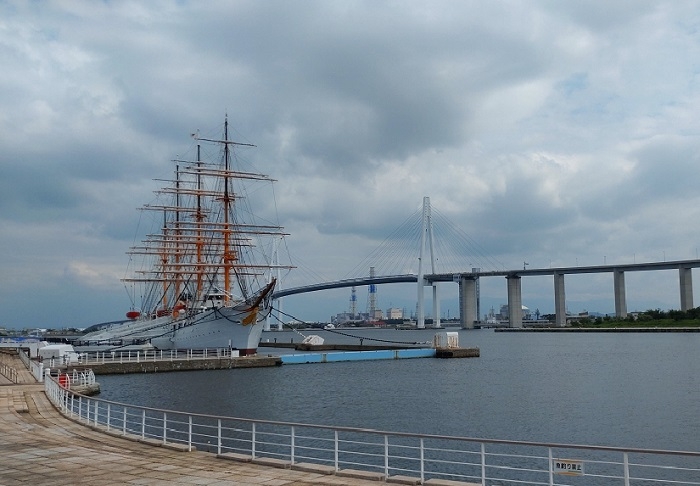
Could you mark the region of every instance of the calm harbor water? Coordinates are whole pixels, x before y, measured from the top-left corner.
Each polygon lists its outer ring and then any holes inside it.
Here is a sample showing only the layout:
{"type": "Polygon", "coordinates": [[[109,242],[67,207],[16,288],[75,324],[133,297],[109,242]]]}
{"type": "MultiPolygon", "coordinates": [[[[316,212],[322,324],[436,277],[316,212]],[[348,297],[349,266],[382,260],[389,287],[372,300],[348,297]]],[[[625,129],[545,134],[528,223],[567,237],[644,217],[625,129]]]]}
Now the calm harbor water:
{"type": "MultiPolygon", "coordinates": [[[[294,365],[271,368],[108,376],[98,376],[104,399],[167,409],[250,418],[372,428],[383,430],[456,435],[489,438],[700,451],[700,333],[511,333],[488,330],[459,331],[460,346],[481,348],[481,358],[464,359],[421,359],[294,365]]],[[[436,330],[406,331],[371,329],[341,331],[364,338],[365,344],[374,344],[371,339],[411,342],[431,340],[436,330]]],[[[287,331],[264,333],[263,340],[300,341],[302,336],[287,331]]],[[[302,331],[306,334],[320,334],[329,342],[360,342],[357,338],[321,331],[302,331]]],[[[261,348],[260,353],[283,354],[290,351],[261,348]]]]}

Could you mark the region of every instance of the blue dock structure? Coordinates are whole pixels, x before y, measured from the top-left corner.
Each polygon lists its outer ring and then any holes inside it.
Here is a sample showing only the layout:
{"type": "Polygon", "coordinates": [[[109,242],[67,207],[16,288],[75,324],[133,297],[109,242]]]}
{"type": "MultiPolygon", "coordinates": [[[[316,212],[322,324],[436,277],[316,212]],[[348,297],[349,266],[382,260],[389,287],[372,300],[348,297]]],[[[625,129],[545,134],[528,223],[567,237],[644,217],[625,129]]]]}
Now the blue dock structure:
{"type": "Polygon", "coordinates": [[[403,349],[360,351],[334,352],[310,353],[281,355],[282,364],[295,364],[326,363],[352,361],[387,360],[413,358],[423,358],[436,357],[436,348],[419,348],[417,349],[403,349]]]}

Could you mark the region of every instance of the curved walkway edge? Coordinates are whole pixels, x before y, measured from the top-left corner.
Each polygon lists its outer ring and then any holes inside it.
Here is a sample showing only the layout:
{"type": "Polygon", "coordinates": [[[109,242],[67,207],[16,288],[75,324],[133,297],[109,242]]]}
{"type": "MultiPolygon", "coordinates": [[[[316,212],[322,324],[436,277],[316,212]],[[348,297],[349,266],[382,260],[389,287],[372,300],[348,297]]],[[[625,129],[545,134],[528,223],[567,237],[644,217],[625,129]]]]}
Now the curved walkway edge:
{"type": "Polygon", "coordinates": [[[285,469],[223,459],[209,453],[181,451],[116,437],[74,422],[59,413],[45,395],[43,385],[0,385],[0,486],[31,485],[97,484],[104,485],[132,484],[137,485],[185,485],[202,484],[219,486],[228,485],[340,485],[355,486],[377,484],[377,481],[331,475],[299,465],[299,469],[285,469]]]}
{"type": "Polygon", "coordinates": [[[377,485],[377,480],[366,480],[358,470],[359,478],[336,476],[333,471],[318,465],[298,464],[291,470],[288,465],[271,463],[267,465],[220,458],[213,454],[199,451],[188,451],[119,437],[74,421],[62,415],[53,405],[45,394],[43,384],[37,384],[16,354],[2,353],[2,363],[17,370],[13,375],[18,383],[13,383],[7,377],[0,375],[0,486],[98,484],[102,486],[131,484],[136,485],[263,485],[272,486],[295,485],[327,485],[348,486],[377,485]]]}
{"type": "MultiPolygon", "coordinates": [[[[11,376],[16,382],[0,374],[0,486],[97,484],[102,485],[191,485],[196,484],[217,486],[238,485],[265,485],[269,486],[304,485],[355,486],[375,485],[381,482],[414,485],[420,484],[419,478],[399,476],[385,477],[379,474],[352,470],[335,471],[332,467],[315,464],[296,463],[292,466],[288,462],[261,458],[252,463],[250,457],[233,454],[218,455],[200,451],[190,451],[175,444],[165,445],[153,441],[116,435],[98,426],[91,426],[75,421],[59,412],[46,395],[43,384],[38,384],[16,354],[2,352],[0,356],[2,363],[16,370],[11,376]]],[[[423,484],[435,486],[470,486],[474,483],[430,479],[423,484]]]]}

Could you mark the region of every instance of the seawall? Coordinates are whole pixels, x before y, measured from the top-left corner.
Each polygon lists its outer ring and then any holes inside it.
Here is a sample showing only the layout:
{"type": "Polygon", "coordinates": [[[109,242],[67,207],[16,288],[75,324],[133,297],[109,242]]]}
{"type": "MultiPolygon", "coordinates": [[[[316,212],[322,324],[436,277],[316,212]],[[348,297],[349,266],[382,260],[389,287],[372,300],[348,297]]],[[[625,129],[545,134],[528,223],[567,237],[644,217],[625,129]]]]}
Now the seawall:
{"type": "MultiPolygon", "coordinates": [[[[163,372],[180,371],[209,370],[216,370],[240,368],[267,367],[281,366],[282,362],[279,356],[247,356],[235,358],[210,358],[183,360],[171,360],[167,359],[132,361],[119,362],[119,361],[101,363],[97,362],[92,362],[88,365],[93,371],[95,375],[163,372]]],[[[84,369],[85,365],[67,367],[69,370],[76,368],[84,369]]]]}

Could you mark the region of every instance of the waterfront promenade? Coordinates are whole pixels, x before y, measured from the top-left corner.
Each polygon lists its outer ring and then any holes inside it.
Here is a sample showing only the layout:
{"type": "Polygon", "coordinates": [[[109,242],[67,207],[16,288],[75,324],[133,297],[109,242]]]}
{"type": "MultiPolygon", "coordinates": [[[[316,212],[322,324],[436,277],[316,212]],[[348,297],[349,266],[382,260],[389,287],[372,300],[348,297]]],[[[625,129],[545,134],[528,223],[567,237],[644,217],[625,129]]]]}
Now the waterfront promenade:
{"type": "Polygon", "coordinates": [[[330,485],[347,486],[376,485],[377,481],[324,474],[320,472],[285,469],[218,458],[213,454],[197,451],[187,452],[115,437],[69,420],[56,410],[45,395],[43,384],[37,384],[17,358],[18,383],[13,383],[0,375],[0,486],[89,484],[110,485],[188,485],[203,484],[216,486],[235,485],[330,485]]]}

